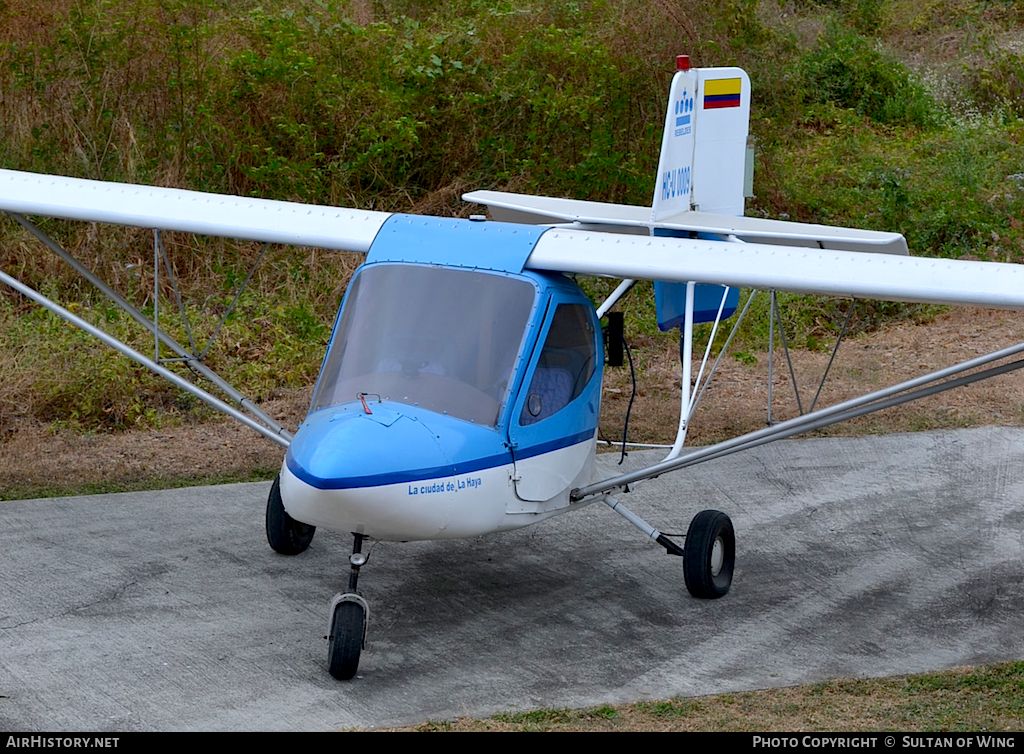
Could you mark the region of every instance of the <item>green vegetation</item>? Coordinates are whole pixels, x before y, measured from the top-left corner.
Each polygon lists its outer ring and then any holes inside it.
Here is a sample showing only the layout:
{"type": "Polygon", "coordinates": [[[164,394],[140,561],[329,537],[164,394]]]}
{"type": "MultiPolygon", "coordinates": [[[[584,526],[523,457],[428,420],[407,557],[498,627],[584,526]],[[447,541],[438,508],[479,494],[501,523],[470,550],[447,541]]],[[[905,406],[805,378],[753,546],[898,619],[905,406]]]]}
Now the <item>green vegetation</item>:
{"type": "MultiPolygon", "coordinates": [[[[458,200],[464,189],[482,187],[629,203],[650,201],[665,96],[675,54],[688,51],[697,65],[741,65],[751,73],[758,162],[748,214],[902,231],[916,254],[1013,261],[1024,259],[1024,58],[1015,44],[1024,16],[1021,4],[999,0],[699,0],[684,7],[668,0],[459,0],[441,5],[408,0],[283,0],[273,3],[173,0],[0,0],[0,167],[340,205],[441,214],[474,212],[458,200]]],[[[0,291],[0,362],[6,374],[0,417],[20,415],[110,428],[159,424],[200,410],[70,333],[10,292],[0,291]]],[[[211,363],[246,392],[261,395],[311,381],[340,296],[356,260],[306,250],[276,249],[210,355],[211,363]]],[[[172,236],[168,250],[201,340],[212,331],[238,280],[260,252],[258,245],[172,236]]],[[[148,351],[149,335],[137,331],[15,223],[0,223],[0,266],[148,351]]],[[[144,310],[153,309],[149,231],[46,222],[46,230],[144,310]]],[[[846,307],[792,296],[785,322],[791,343],[817,348],[840,326],[846,307]]],[[[855,331],[898,317],[927,317],[930,309],[858,304],[855,331]]],[[[627,306],[640,333],[654,331],[650,298],[642,288],[627,306]]],[[[764,303],[740,346],[749,350],[766,329],[764,303]]]]}
{"type": "Polygon", "coordinates": [[[411,729],[418,731],[582,731],[629,730],[658,731],[738,731],[742,732],[793,731],[933,731],[989,732],[1019,730],[1024,712],[1021,690],[1024,686],[1024,663],[1015,662],[905,677],[830,681],[809,686],[716,695],[709,697],[647,701],[618,707],[604,706],[579,710],[540,710],[524,713],[503,713],[481,720],[429,721],[411,729]]]}
{"type": "MultiPolygon", "coordinates": [[[[187,417],[192,421],[210,416],[212,409],[42,308],[10,296],[0,296],[0,362],[5,372],[5,390],[0,393],[0,417],[26,415],[72,429],[155,427],[187,417]]],[[[244,294],[220,330],[206,363],[217,372],[226,374],[258,402],[283,390],[304,388],[314,382],[330,333],[330,327],[343,287],[356,263],[342,255],[312,255],[294,259],[272,259],[265,262],[255,288],[244,294]]],[[[67,308],[146,355],[154,356],[154,337],[106,298],[84,292],[67,308]]],[[[207,276],[206,306],[186,308],[200,350],[217,327],[233,296],[237,276],[222,273],[219,262],[193,273],[192,280],[207,276]]],[[[189,343],[169,290],[162,297],[160,323],[180,343],[189,343]]],[[[152,291],[152,268],[139,263],[123,274],[126,290],[152,291]]],[[[121,261],[130,257],[112,252],[105,263],[97,260],[98,269],[115,269],[132,266],[121,261]]],[[[179,252],[178,260],[202,264],[207,250],[179,252]]],[[[60,300],[70,297],[54,283],[43,281],[43,290],[60,300]]],[[[152,318],[151,296],[141,296],[142,312],[152,318]]],[[[231,248],[222,245],[221,261],[231,248]]],[[[162,356],[173,356],[169,349],[161,347],[162,356]]]]}

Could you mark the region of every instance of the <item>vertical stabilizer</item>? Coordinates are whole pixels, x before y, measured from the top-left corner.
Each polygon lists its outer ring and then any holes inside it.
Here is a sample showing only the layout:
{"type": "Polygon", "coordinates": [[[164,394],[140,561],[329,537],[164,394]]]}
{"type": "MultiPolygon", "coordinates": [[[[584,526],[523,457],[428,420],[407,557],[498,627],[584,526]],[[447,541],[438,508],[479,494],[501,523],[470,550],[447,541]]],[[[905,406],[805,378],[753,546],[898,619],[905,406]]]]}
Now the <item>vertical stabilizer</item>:
{"type": "MultiPolygon", "coordinates": [[[[651,235],[689,235],[660,224],[692,210],[725,215],[742,216],[744,212],[747,144],[751,84],[745,72],[738,68],[690,69],[688,55],[677,58],[677,71],[672,81],[651,214],[651,235]]],[[[739,290],[710,285],[689,286],[679,283],[655,282],[655,295],[659,328],[665,330],[683,326],[689,310],[691,330],[693,323],[715,321],[718,316],[730,317],[737,307],[739,290]]]]}
{"type": "Polygon", "coordinates": [[[692,209],[710,213],[742,216],[744,211],[744,182],[750,102],[750,82],[745,72],[738,68],[714,68],[690,69],[687,57],[681,56],[671,85],[651,217],[654,224],[692,209]]]}
{"type": "Polygon", "coordinates": [[[689,58],[681,55],[677,62],[678,70],[672,79],[653,201],[651,219],[653,223],[690,210],[694,148],[694,111],[697,95],[697,71],[689,68],[689,58]]]}

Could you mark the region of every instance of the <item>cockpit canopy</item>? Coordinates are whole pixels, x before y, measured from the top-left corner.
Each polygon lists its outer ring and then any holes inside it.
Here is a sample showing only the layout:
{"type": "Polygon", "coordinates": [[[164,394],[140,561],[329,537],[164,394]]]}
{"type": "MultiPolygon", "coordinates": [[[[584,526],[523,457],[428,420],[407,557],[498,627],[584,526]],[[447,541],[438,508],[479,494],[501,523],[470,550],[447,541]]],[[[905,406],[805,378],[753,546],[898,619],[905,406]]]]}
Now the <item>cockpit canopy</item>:
{"type": "Polygon", "coordinates": [[[419,265],[382,263],[365,266],[352,281],[311,406],[310,412],[359,399],[361,393],[451,416],[485,426],[496,426],[537,298],[537,286],[527,279],[502,273],[419,265]]]}

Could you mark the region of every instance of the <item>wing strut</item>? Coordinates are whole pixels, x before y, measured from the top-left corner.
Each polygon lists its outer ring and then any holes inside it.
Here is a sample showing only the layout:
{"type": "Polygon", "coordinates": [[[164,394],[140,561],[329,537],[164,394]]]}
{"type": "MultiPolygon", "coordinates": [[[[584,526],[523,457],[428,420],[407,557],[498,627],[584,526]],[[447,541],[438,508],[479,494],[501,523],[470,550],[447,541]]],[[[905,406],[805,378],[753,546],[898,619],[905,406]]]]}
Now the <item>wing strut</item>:
{"type": "Polygon", "coordinates": [[[0,281],[74,325],[184,390],[195,396],[212,407],[228,415],[284,447],[288,447],[290,440],[264,426],[154,361],[149,359],[120,341],[81,319],[28,286],[0,271],[0,281]]]}
{"type": "MultiPolygon", "coordinates": [[[[133,319],[152,333],[154,337],[154,362],[161,363],[173,360],[185,362],[189,368],[213,384],[238,405],[257,418],[276,435],[287,442],[292,437],[288,431],[255,404],[202,362],[210,346],[209,342],[201,354],[197,353],[176,282],[165,254],[163,255],[193,350],[189,351],[159,326],[159,273],[161,254],[163,246],[158,229],[154,231],[154,319],[151,320],[64,249],[40,228],[19,213],[7,212],[10,216],[31,233],[56,255],[67,263],[133,319]],[[178,355],[173,359],[161,358],[159,352],[161,343],[178,355]]],[[[266,251],[266,247],[241,286],[243,290],[266,251]]],[[[37,293],[47,303],[42,305],[53,304],[37,293]]],[[[213,337],[219,332],[222,321],[213,337]]]]}
{"type": "Polygon", "coordinates": [[[696,380],[691,387],[691,369],[693,334],[693,317],[694,283],[690,282],[688,286],[684,326],[682,335],[683,349],[681,356],[682,368],[680,417],[676,438],[664,461],[669,461],[676,458],[681,454],[685,440],[689,423],[699,404],[732,340],[743,321],[751,303],[757,294],[757,290],[752,290],[706,378],[702,379],[721,320],[729,289],[725,286],[696,380]]]}
{"type": "Polygon", "coordinates": [[[687,467],[749,449],[777,440],[814,430],[1002,374],[1024,368],[1024,358],[953,379],[954,376],[1024,352],[1024,342],[1019,344],[930,373],[834,406],[809,413],[732,439],[699,449],[678,458],[670,459],[575,490],[571,494],[571,501],[575,503],[619,489],[628,490],[628,485],[657,477],[664,473],[687,467]]]}

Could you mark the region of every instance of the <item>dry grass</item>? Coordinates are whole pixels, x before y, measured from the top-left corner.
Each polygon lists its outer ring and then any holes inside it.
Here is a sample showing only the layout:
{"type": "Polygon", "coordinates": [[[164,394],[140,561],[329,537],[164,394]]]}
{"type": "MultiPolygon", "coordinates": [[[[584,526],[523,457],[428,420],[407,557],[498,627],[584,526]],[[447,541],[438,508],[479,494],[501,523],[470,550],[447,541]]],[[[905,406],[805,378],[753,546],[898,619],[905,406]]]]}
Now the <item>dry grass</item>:
{"type": "Polygon", "coordinates": [[[881,679],[839,680],[809,686],[725,694],[699,698],[679,698],[576,710],[563,709],[501,714],[484,720],[461,719],[424,722],[405,731],[495,732],[530,731],[602,732],[607,731],[681,732],[781,732],[836,731],[859,732],[884,731],[1019,731],[1024,720],[1024,707],[1020,693],[1024,683],[1024,664],[1019,662],[975,668],[959,668],[941,673],[881,679]]]}
{"type": "MultiPolygon", "coordinates": [[[[1014,313],[957,308],[924,325],[905,321],[847,341],[840,349],[820,396],[818,407],[829,406],[942,367],[1024,341],[1024,320],[1014,313]]],[[[1019,372],[935,396],[903,408],[895,408],[822,430],[817,434],[840,435],[869,434],[993,424],[1017,425],[1024,421],[1024,375],[1019,372]]],[[[705,445],[764,427],[767,419],[767,352],[747,352],[745,360],[725,358],[688,432],[688,443],[705,445]]],[[[630,425],[629,439],[639,442],[663,442],[674,435],[677,420],[680,377],[674,335],[664,339],[648,339],[634,358],[642,375],[630,425]]],[[[608,439],[619,439],[631,388],[627,368],[606,370],[602,431],[608,439]]],[[[791,352],[804,410],[808,409],[830,359],[830,351],[798,349],[791,352]]],[[[781,347],[775,354],[772,421],[781,421],[798,415],[797,403],[781,347]]],[[[700,364],[694,361],[694,375],[700,364]]]]}

